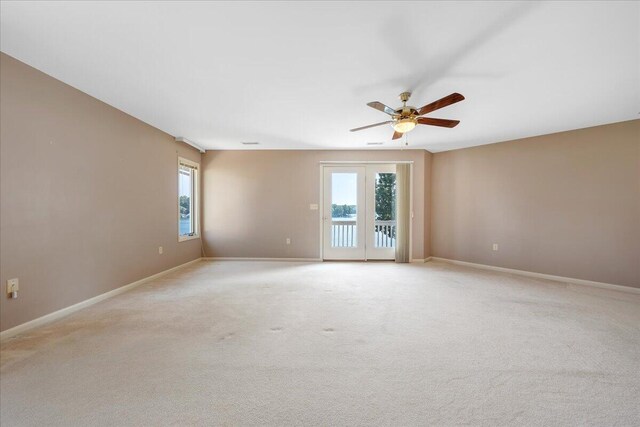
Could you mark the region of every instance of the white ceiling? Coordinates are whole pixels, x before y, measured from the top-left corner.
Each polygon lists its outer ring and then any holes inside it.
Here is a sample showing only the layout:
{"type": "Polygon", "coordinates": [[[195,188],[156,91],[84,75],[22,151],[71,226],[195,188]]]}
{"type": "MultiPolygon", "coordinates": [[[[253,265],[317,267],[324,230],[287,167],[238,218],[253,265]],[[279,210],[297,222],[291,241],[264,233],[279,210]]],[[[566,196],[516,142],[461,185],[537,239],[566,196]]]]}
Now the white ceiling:
{"type": "Polygon", "coordinates": [[[422,126],[407,134],[410,147],[421,147],[435,152],[639,118],[640,104],[640,2],[374,2],[310,2],[249,3],[193,2],[77,2],[59,3],[1,2],[1,51],[51,75],[174,136],[183,136],[209,149],[367,148],[366,142],[385,142],[381,148],[397,148],[401,144],[390,140],[393,131],[389,125],[350,134],[347,129],[386,120],[387,116],[364,105],[374,99],[397,108],[399,92],[414,90],[410,104],[418,107],[457,90],[468,99],[428,116],[462,120],[456,129],[422,126]],[[242,146],[241,141],[260,141],[260,146],[242,146]]]}

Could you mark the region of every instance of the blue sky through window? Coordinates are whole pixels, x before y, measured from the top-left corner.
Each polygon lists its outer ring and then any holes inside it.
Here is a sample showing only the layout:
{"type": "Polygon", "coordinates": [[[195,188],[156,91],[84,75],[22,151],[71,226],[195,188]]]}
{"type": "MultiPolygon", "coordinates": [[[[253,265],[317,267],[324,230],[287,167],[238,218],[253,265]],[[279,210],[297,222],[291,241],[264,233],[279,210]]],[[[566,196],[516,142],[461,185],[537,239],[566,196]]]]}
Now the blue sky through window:
{"type": "Polygon", "coordinates": [[[345,205],[357,205],[357,173],[332,173],[332,204],[345,205]]]}

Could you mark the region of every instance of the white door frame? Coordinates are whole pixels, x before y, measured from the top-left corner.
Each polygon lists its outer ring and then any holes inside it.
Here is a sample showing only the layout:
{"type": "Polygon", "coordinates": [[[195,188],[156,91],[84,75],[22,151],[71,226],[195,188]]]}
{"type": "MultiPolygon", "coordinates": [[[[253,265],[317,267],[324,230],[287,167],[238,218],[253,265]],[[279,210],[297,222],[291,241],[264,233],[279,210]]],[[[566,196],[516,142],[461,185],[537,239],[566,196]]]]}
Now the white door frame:
{"type": "Polygon", "coordinates": [[[318,220],[319,228],[319,249],[320,259],[324,262],[324,247],[323,242],[324,238],[323,234],[324,230],[324,223],[323,219],[324,207],[324,170],[325,166],[360,166],[370,164],[410,164],[410,227],[409,240],[410,254],[409,258],[412,259],[413,246],[412,241],[414,212],[413,207],[413,190],[414,186],[413,177],[414,161],[319,161],[319,173],[320,171],[319,181],[320,185],[319,190],[319,216],[318,220]]]}
{"type": "MultiPolygon", "coordinates": [[[[367,213],[365,200],[367,195],[365,189],[367,167],[363,165],[336,165],[323,168],[323,183],[325,191],[322,196],[322,213],[323,231],[322,235],[324,252],[323,256],[330,260],[366,260],[366,235],[367,213]],[[342,174],[353,174],[357,176],[356,187],[356,203],[357,209],[356,213],[355,238],[355,246],[333,246],[333,231],[332,204],[333,196],[330,190],[327,192],[327,187],[331,185],[334,174],[342,174]],[[324,203],[328,200],[329,204],[324,203]]],[[[347,226],[346,230],[354,231],[353,227],[347,226]]]]}

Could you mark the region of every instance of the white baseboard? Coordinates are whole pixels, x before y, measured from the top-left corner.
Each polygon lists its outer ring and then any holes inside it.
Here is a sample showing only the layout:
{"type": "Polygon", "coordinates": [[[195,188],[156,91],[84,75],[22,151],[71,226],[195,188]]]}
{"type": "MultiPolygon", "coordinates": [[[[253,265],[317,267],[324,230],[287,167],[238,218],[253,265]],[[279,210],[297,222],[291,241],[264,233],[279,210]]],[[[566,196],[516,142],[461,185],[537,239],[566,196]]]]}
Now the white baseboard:
{"type": "Polygon", "coordinates": [[[411,263],[425,263],[431,261],[432,257],[426,257],[428,258],[420,259],[413,259],[412,258],[411,263]]]}
{"type": "Polygon", "coordinates": [[[488,265],[455,260],[437,257],[430,257],[430,259],[443,262],[475,268],[509,273],[524,276],[544,279],[577,285],[587,286],[636,294],[640,294],[640,288],[636,288],[628,286],[618,285],[581,279],[553,275],[526,271],[488,265]]]}
{"type": "Polygon", "coordinates": [[[16,335],[30,330],[54,321],[104,300],[128,291],[150,281],[195,263],[201,261],[201,257],[180,265],[163,271],[99,295],[64,308],[27,322],[1,332],[0,333],[0,342],[4,341],[16,335]]]}
{"type": "Polygon", "coordinates": [[[293,262],[319,262],[324,261],[320,258],[271,258],[249,257],[205,257],[201,260],[210,261],[270,261],[293,262]]]}
{"type": "MultiPolygon", "coordinates": [[[[249,257],[203,257],[202,260],[209,261],[269,261],[292,262],[321,262],[324,260],[320,258],[271,258],[249,257]]],[[[423,259],[413,259],[409,262],[414,263],[423,263],[432,259],[430,257],[423,259]]]]}
{"type": "MultiPolygon", "coordinates": [[[[247,257],[204,257],[203,260],[208,261],[270,261],[293,262],[321,262],[324,260],[320,258],[269,258],[247,257]]],[[[431,260],[431,257],[424,259],[413,259],[409,262],[414,263],[423,263],[431,260]]],[[[330,260],[333,261],[340,261],[338,260],[330,260]]],[[[348,259],[343,261],[349,261],[348,259]]]]}

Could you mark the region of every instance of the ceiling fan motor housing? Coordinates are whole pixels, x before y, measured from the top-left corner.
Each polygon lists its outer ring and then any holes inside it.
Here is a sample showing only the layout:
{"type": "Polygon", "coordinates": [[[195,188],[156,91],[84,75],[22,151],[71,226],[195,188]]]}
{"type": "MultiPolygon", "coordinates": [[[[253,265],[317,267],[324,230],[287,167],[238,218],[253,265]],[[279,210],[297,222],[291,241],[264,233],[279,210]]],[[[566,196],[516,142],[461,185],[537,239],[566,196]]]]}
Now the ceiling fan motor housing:
{"type": "Polygon", "coordinates": [[[400,117],[395,118],[399,120],[413,116],[417,116],[418,111],[415,107],[411,106],[407,106],[406,103],[410,98],[412,92],[404,92],[399,95],[400,100],[403,102],[403,106],[395,110],[400,117]]]}
{"type": "Polygon", "coordinates": [[[418,112],[416,108],[412,106],[404,106],[396,110],[397,114],[401,117],[398,118],[404,118],[412,116],[417,116],[418,114],[417,115],[418,112]]]}

